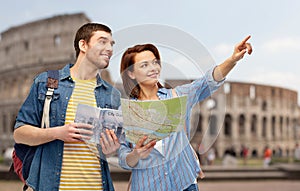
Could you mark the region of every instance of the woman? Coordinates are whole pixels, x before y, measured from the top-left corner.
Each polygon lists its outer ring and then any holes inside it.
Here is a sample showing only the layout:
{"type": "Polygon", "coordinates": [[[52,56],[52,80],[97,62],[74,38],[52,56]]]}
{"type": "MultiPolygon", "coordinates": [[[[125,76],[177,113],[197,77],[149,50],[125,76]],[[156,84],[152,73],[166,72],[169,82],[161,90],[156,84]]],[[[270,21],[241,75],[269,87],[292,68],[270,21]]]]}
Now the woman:
{"type": "Polygon", "coordinates": [[[178,96],[187,96],[186,129],[175,134],[158,142],[152,141],[144,144],[147,138],[146,136],[138,141],[136,145],[131,146],[130,144],[122,143],[119,152],[119,163],[122,168],[132,170],[132,178],[131,189],[134,190],[198,190],[197,181],[198,176],[202,177],[200,165],[194,151],[189,143],[190,133],[189,121],[192,106],[209,96],[223,84],[224,78],[236,64],[236,62],[243,58],[245,53],[251,54],[252,50],[251,44],[247,43],[249,36],[235,46],[232,56],[219,65],[207,71],[204,76],[190,84],[175,87],[174,89],[165,89],[158,81],[161,70],[161,65],[159,52],[155,46],[151,44],[137,45],[126,50],[122,57],[120,70],[123,82],[124,89],[126,93],[131,99],[140,100],[157,100],[166,99],[178,96]]]}

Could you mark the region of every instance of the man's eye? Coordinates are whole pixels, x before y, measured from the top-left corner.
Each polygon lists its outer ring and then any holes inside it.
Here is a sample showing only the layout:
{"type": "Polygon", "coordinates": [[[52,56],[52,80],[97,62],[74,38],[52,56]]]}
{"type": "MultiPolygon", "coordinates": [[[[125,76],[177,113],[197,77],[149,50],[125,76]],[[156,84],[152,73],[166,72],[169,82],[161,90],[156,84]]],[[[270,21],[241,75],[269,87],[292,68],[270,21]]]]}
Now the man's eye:
{"type": "Polygon", "coordinates": [[[105,40],[100,40],[99,43],[102,44],[106,44],[108,42],[105,40]]]}

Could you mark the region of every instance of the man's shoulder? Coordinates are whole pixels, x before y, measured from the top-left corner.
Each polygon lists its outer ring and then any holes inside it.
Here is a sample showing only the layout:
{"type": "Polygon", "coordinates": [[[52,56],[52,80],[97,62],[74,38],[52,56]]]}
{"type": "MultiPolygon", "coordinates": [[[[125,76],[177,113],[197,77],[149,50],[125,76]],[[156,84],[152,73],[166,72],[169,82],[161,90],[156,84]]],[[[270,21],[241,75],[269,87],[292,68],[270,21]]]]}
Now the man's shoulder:
{"type": "Polygon", "coordinates": [[[46,71],[41,73],[40,73],[35,76],[34,81],[35,83],[46,82],[47,78],[47,72],[46,71]]]}
{"type": "MultiPolygon", "coordinates": [[[[34,79],[35,83],[46,82],[47,82],[48,76],[48,71],[52,69],[50,69],[48,70],[43,72],[36,75],[34,79]]],[[[70,66],[71,68],[72,64],[68,64],[66,65],[62,68],[57,70],[59,72],[59,76],[60,80],[62,78],[64,78],[64,76],[68,76],[70,72],[69,73],[70,69],[70,66]]]]}
{"type": "Polygon", "coordinates": [[[120,91],[115,87],[111,84],[104,80],[102,80],[104,85],[105,85],[105,87],[109,89],[113,92],[118,93],[116,94],[120,94],[120,91]]]}

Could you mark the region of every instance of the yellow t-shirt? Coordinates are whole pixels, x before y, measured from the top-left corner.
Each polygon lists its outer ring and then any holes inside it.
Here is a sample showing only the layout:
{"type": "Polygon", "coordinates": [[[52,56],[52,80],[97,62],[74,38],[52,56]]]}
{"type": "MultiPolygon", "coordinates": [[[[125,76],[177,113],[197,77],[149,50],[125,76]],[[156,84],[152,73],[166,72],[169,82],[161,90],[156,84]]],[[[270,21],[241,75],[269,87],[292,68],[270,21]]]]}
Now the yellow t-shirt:
{"type": "MultiPolygon", "coordinates": [[[[96,156],[91,150],[91,146],[88,147],[86,143],[82,142],[64,142],[64,148],[62,166],[59,189],[60,191],[71,190],[95,190],[99,191],[103,190],[101,172],[101,168],[99,160],[96,156]]],[[[96,85],[96,79],[90,80],[81,80],[72,78],[75,82],[75,86],[67,108],[65,125],[66,124],[74,122],[77,106],[79,103],[88,105],[96,107],[96,102],[94,92],[96,85]]]]}

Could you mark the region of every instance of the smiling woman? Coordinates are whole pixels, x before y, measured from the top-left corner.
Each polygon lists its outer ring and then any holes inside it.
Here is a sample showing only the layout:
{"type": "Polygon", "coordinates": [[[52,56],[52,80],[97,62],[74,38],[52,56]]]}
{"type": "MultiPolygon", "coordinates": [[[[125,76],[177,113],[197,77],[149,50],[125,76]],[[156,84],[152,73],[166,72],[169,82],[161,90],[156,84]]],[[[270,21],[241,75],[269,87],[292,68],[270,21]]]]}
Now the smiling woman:
{"type": "Polygon", "coordinates": [[[185,128],[160,141],[153,140],[146,142],[147,136],[140,138],[132,147],[130,143],[121,143],[119,154],[120,166],[126,169],[132,170],[132,190],[182,190],[186,191],[191,190],[198,190],[197,181],[197,177],[203,178],[204,176],[197,157],[189,142],[191,135],[190,119],[193,106],[210,96],[223,84],[225,76],[229,73],[239,60],[243,58],[246,53],[251,54],[252,50],[250,43],[246,42],[251,38],[248,36],[236,45],[232,55],[221,64],[213,67],[207,71],[205,75],[191,83],[168,89],[163,87],[159,82],[161,67],[160,55],[157,48],[152,44],[139,44],[127,49],[123,54],[121,61],[121,74],[125,91],[130,99],[139,101],[148,100],[162,100],[180,96],[187,96],[187,103],[183,106],[186,110],[186,115],[184,116],[185,128]],[[177,176],[178,171],[186,172],[180,176],[177,176]]]}

